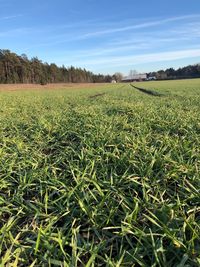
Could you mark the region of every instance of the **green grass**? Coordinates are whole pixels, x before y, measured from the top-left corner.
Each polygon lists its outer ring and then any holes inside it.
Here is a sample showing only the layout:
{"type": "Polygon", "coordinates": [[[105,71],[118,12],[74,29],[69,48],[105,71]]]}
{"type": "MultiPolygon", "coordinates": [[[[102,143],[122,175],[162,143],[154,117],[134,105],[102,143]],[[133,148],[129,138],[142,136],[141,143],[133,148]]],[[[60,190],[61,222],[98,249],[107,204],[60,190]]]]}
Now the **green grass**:
{"type": "Polygon", "coordinates": [[[151,96],[136,90],[128,84],[107,85],[94,89],[43,91],[0,92],[0,98],[0,225],[0,266],[77,266],[94,267],[98,266],[115,267],[127,266],[178,267],[200,266],[200,104],[200,80],[135,83],[135,85],[162,93],[162,97],[151,96]]]}

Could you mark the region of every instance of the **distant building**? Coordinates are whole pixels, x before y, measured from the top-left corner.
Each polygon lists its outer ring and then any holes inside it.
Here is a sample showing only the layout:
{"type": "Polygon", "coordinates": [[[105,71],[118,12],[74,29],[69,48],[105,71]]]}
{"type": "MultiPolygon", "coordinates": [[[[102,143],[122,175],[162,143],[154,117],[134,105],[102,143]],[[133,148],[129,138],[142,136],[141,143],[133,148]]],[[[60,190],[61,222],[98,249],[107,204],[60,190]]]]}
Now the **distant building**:
{"type": "Polygon", "coordinates": [[[143,74],[133,74],[130,76],[124,77],[122,80],[122,82],[129,82],[138,81],[142,81],[147,80],[147,74],[145,73],[143,74]]]}
{"type": "Polygon", "coordinates": [[[158,80],[157,79],[155,76],[151,76],[146,79],[146,80],[150,81],[154,80],[158,80]]]}
{"type": "Polygon", "coordinates": [[[111,83],[117,83],[117,81],[113,79],[112,81],[111,79],[111,83]]]}

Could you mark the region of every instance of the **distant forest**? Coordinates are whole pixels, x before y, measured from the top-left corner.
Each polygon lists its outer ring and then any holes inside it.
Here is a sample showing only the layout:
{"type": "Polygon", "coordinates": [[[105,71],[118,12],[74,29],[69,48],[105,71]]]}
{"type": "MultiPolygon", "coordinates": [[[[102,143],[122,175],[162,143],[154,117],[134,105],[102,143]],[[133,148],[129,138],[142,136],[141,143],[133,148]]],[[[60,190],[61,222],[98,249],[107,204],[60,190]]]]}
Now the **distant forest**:
{"type": "Polygon", "coordinates": [[[24,53],[20,56],[14,53],[9,50],[0,50],[0,83],[35,83],[39,84],[54,83],[93,83],[110,82],[114,77],[109,75],[95,74],[82,68],[76,68],[72,66],[67,68],[65,66],[59,67],[53,63],[52,64],[44,63],[36,57],[29,59],[24,53]]]}
{"type": "Polygon", "coordinates": [[[159,80],[175,79],[179,79],[196,78],[200,78],[200,64],[195,64],[197,65],[191,65],[176,69],[171,68],[164,70],[160,70],[156,72],[154,72],[148,73],[148,77],[155,77],[159,80]]]}
{"type": "MultiPolygon", "coordinates": [[[[0,83],[35,83],[39,84],[56,83],[93,83],[110,82],[114,79],[119,82],[121,81],[122,77],[122,73],[116,73],[113,75],[109,75],[95,74],[90,71],[84,70],[86,69],[76,68],[72,66],[66,68],[65,66],[59,67],[53,63],[49,64],[43,62],[36,57],[29,59],[24,53],[20,56],[14,53],[9,50],[0,50],[0,83]]],[[[171,68],[165,70],[161,70],[154,72],[147,73],[147,77],[155,77],[159,80],[173,79],[196,78],[200,77],[200,63],[195,65],[190,65],[176,70],[171,68]]]]}

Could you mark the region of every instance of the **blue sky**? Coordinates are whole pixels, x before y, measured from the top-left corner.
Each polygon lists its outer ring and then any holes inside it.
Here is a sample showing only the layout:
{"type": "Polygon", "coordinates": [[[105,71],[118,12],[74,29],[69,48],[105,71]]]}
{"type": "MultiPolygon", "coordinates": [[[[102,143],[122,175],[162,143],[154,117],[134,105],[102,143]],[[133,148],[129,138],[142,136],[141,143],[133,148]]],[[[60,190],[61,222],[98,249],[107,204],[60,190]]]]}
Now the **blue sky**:
{"type": "Polygon", "coordinates": [[[19,54],[25,53],[29,58],[36,56],[43,61],[49,63],[54,62],[58,65],[63,65],[68,66],[72,65],[88,69],[96,73],[113,73],[119,71],[124,74],[128,74],[131,68],[140,72],[145,72],[172,67],[176,68],[190,64],[200,63],[200,0],[138,0],[140,1],[130,0],[75,0],[71,1],[65,0],[0,0],[0,49],[8,49],[19,54]]]}

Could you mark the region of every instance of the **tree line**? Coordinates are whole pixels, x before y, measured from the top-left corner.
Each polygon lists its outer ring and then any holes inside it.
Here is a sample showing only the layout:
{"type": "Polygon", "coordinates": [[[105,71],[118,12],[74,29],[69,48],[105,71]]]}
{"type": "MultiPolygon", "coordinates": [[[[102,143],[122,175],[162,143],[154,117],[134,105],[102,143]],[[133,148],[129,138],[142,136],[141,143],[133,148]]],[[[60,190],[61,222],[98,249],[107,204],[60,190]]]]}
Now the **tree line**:
{"type": "Polygon", "coordinates": [[[66,68],[65,66],[59,67],[53,63],[52,64],[44,63],[36,57],[30,59],[24,54],[20,55],[20,56],[14,53],[9,50],[0,50],[0,83],[35,83],[39,84],[54,83],[60,83],[58,82],[67,83],[82,83],[86,82],[89,83],[112,82],[113,76],[109,75],[95,74],[89,71],[80,68],[76,68],[72,66],[66,68]]]}
{"type": "MultiPolygon", "coordinates": [[[[25,54],[19,55],[8,50],[0,49],[0,83],[35,83],[39,84],[54,83],[97,83],[110,82],[115,79],[119,83],[122,79],[123,75],[118,72],[113,75],[95,74],[85,69],[64,66],[60,67],[53,63],[49,64],[43,62],[36,57],[29,59],[25,54]]],[[[173,79],[194,78],[200,77],[200,63],[195,65],[191,65],[177,69],[169,68],[165,70],[160,70],[156,72],[151,72],[146,75],[149,77],[155,77],[159,80],[173,79]]]]}
{"type": "Polygon", "coordinates": [[[155,77],[160,80],[173,79],[179,79],[196,78],[200,78],[200,64],[194,64],[196,65],[191,65],[176,69],[176,70],[173,68],[169,68],[165,70],[160,70],[156,72],[152,72],[148,73],[148,76],[151,77],[155,77]]]}

